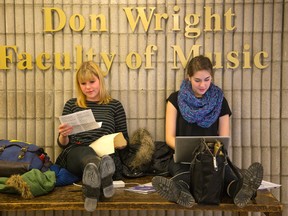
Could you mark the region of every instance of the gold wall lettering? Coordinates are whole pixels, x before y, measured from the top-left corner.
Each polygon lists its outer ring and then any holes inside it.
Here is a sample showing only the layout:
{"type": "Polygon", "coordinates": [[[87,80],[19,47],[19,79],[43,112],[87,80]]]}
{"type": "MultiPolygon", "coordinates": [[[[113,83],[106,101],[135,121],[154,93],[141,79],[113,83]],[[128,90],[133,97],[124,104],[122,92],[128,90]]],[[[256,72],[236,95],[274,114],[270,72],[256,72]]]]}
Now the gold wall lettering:
{"type": "MultiPolygon", "coordinates": [[[[123,10],[124,10],[132,32],[134,32],[137,26],[140,22],[147,33],[149,29],[154,16],[155,18],[155,24],[154,31],[163,31],[166,27],[162,25],[168,22],[161,22],[162,18],[165,21],[169,19],[169,14],[165,13],[159,14],[155,12],[156,7],[149,7],[150,14],[147,16],[147,7],[124,7],[123,10]],[[137,13],[137,18],[134,18],[133,13],[135,9],[137,13]]],[[[221,21],[221,18],[219,14],[212,14],[212,7],[204,7],[205,12],[204,13],[204,27],[203,31],[208,32],[215,32],[222,31],[223,29],[221,21]],[[214,24],[214,29],[212,26],[212,21],[214,24]]],[[[199,37],[201,33],[201,29],[196,27],[200,22],[200,14],[189,14],[184,17],[184,20],[186,25],[185,30],[185,37],[190,38],[195,38],[199,37]]],[[[227,31],[232,31],[237,28],[233,25],[233,19],[235,16],[231,8],[225,12],[224,17],[224,29],[227,31]]],[[[178,12],[180,11],[180,7],[176,5],[173,9],[175,13],[171,15],[172,19],[173,26],[172,31],[180,31],[180,18],[178,12]]]]}
{"type": "MultiPolygon", "coordinates": [[[[44,32],[56,32],[60,31],[65,27],[67,19],[65,12],[60,8],[54,7],[51,8],[49,7],[45,8],[43,8],[44,18],[44,32]]],[[[97,15],[93,14],[89,16],[90,18],[90,31],[93,32],[108,32],[106,18],[103,14],[99,14],[97,15]],[[98,30],[97,25],[97,20],[100,24],[100,28],[98,30]]],[[[73,14],[69,19],[69,27],[74,31],[78,32],[83,30],[86,26],[86,24],[84,16],[80,14],[73,14]],[[78,19],[78,25],[76,24],[78,19]]]]}
{"type": "MultiPolygon", "coordinates": [[[[34,69],[34,61],[37,68],[44,71],[52,68],[65,71],[74,68],[77,70],[80,66],[83,60],[94,60],[95,56],[98,55],[106,68],[104,75],[106,76],[110,71],[116,55],[113,51],[109,53],[104,52],[96,53],[92,47],[84,52],[83,46],[80,44],[75,46],[75,53],[64,52],[60,53],[51,53],[43,52],[34,57],[30,54],[24,51],[19,51],[17,45],[8,45],[0,46],[0,69],[6,70],[10,69],[8,63],[16,63],[18,69],[23,70],[30,70],[34,69]],[[70,64],[76,59],[74,67],[70,64]]],[[[173,8],[173,14],[163,13],[157,13],[157,8],[152,6],[144,7],[122,7],[132,32],[136,32],[136,27],[142,26],[146,33],[151,32],[150,27],[153,26],[153,30],[156,34],[163,33],[167,27],[168,19],[174,33],[181,31],[180,26],[181,18],[179,13],[181,9],[177,4],[173,8]]],[[[213,13],[211,7],[204,7],[203,18],[198,14],[188,14],[182,18],[185,23],[185,29],[184,34],[187,39],[198,38],[202,32],[231,32],[236,30],[235,21],[235,14],[230,7],[225,12],[221,20],[221,14],[213,13]],[[203,29],[197,27],[203,21],[203,29]]],[[[234,50],[226,53],[223,61],[223,53],[219,52],[209,53],[202,53],[215,61],[214,69],[224,68],[233,69],[240,67],[244,69],[249,69],[255,66],[260,69],[266,68],[270,65],[264,63],[269,54],[264,51],[259,51],[253,55],[249,44],[245,44],[241,52],[234,50]]],[[[80,32],[84,30],[87,26],[87,22],[82,14],[72,14],[69,18],[65,13],[64,9],[57,7],[43,7],[44,33],[53,33],[57,38],[57,33],[63,30],[68,24],[71,31],[80,32]]],[[[152,64],[152,56],[156,58],[155,65],[157,62],[157,52],[159,49],[157,44],[148,44],[145,49],[137,52],[130,50],[125,59],[125,63],[128,68],[134,70],[139,69],[145,61],[144,68],[149,70],[157,67],[152,64]],[[144,58],[143,60],[139,52],[144,52],[144,58]]],[[[189,52],[186,56],[179,45],[175,44],[171,46],[173,50],[173,64],[172,69],[176,70],[180,70],[180,65],[185,68],[187,63],[188,59],[201,53],[201,45],[195,44],[191,47],[189,52]]],[[[108,26],[106,17],[102,14],[89,14],[89,30],[91,34],[98,33],[108,32],[108,26]]]]}
{"type": "MultiPolygon", "coordinates": [[[[246,44],[242,53],[235,51],[231,51],[227,53],[225,62],[227,68],[232,69],[238,68],[240,65],[240,54],[243,57],[242,68],[247,69],[252,68],[251,61],[257,68],[262,69],[269,67],[261,63],[263,59],[268,58],[268,53],[263,51],[257,52],[253,57],[249,51],[250,46],[246,44]]],[[[18,53],[18,49],[16,45],[12,46],[0,46],[0,68],[5,70],[9,69],[7,62],[17,62],[17,68],[21,70],[29,70],[33,69],[33,56],[27,52],[18,53]],[[13,60],[12,54],[9,50],[14,52],[17,59],[13,60]]],[[[192,57],[200,54],[201,45],[193,45],[190,50],[188,56],[185,56],[180,46],[176,45],[171,45],[174,54],[173,59],[173,65],[172,69],[176,70],[180,69],[179,62],[183,68],[185,68],[188,60],[192,57]]],[[[72,68],[71,62],[73,62],[70,53],[54,53],[54,68],[60,70],[71,70],[72,68]]],[[[84,53],[83,48],[80,44],[75,47],[76,57],[76,71],[82,63],[82,59],[91,60],[97,55],[92,48],[85,52],[84,53]]],[[[132,51],[126,57],[125,63],[129,69],[139,69],[141,66],[143,61],[139,53],[132,51]]],[[[36,56],[36,64],[39,69],[44,70],[50,69],[52,65],[48,62],[50,61],[52,54],[43,52],[36,56]]],[[[157,54],[158,47],[155,45],[148,45],[145,50],[144,57],[145,55],[145,69],[153,69],[152,62],[152,56],[157,54]]],[[[116,55],[115,52],[108,53],[100,52],[99,55],[106,68],[105,76],[109,73],[116,55]]],[[[214,68],[216,69],[223,68],[222,59],[222,53],[218,52],[210,53],[208,52],[204,54],[211,59],[215,59],[215,63],[214,68]]]]}

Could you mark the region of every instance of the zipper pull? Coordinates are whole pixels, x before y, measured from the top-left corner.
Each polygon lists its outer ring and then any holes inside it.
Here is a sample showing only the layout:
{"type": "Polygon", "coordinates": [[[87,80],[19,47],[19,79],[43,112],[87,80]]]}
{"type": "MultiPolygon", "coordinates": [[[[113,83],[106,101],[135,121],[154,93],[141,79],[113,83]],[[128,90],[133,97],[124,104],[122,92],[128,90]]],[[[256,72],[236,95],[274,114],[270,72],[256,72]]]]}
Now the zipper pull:
{"type": "Polygon", "coordinates": [[[217,160],[216,161],[216,156],[213,156],[213,162],[215,171],[218,171],[217,160]]]}

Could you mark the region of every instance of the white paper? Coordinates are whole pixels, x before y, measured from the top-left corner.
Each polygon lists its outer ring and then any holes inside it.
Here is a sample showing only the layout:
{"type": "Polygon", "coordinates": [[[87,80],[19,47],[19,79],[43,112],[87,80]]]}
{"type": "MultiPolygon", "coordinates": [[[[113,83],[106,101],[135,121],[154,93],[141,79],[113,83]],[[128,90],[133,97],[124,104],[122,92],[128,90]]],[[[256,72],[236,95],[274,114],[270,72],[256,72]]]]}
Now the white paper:
{"type": "Polygon", "coordinates": [[[96,122],[96,121],[93,114],[91,109],[87,110],[85,110],[81,111],[66,115],[60,116],[59,119],[62,124],[65,123],[73,127],[71,134],[74,134],[90,130],[99,128],[102,126],[102,122],[96,122]]]}
{"type": "Polygon", "coordinates": [[[107,137],[103,136],[90,144],[90,147],[96,152],[99,157],[101,157],[105,155],[113,154],[115,151],[113,139],[116,134],[112,134],[113,136],[111,137],[107,137]]]}
{"type": "Polygon", "coordinates": [[[90,144],[90,147],[94,149],[98,156],[102,157],[102,156],[111,154],[115,152],[115,148],[120,147],[125,147],[127,144],[127,142],[124,137],[121,131],[120,133],[116,133],[105,135],[101,137],[95,141],[90,144]]]}
{"type": "Polygon", "coordinates": [[[268,189],[272,189],[281,187],[281,185],[279,184],[277,184],[270,182],[262,180],[260,187],[258,188],[259,190],[268,189]]]}

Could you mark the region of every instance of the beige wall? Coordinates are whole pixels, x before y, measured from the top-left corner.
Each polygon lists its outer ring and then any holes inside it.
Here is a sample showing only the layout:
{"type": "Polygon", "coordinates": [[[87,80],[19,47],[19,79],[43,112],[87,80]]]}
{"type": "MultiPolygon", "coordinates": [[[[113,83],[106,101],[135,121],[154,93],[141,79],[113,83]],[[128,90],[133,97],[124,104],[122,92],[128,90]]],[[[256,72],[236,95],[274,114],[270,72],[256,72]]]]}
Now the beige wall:
{"type": "MultiPolygon", "coordinates": [[[[0,127],[0,138],[25,140],[45,147],[52,159],[56,158],[60,150],[56,144],[58,121],[65,101],[74,96],[74,77],[75,69],[81,60],[87,60],[86,54],[96,53],[93,59],[108,73],[105,80],[113,97],[119,99],[124,105],[128,120],[129,134],[140,127],[146,127],[156,140],[164,140],[165,100],[171,92],[178,89],[184,76],[185,62],[192,47],[201,46],[198,53],[217,56],[215,67],[215,83],[223,89],[233,112],[231,120],[232,126],[231,132],[232,140],[230,154],[234,162],[240,167],[247,168],[251,162],[260,161],[265,168],[265,180],[282,184],[282,188],[272,191],[287,207],[288,203],[288,167],[286,161],[288,154],[287,134],[288,120],[288,78],[286,70],[288,63],[287,49],[288,13],[288,0],[264,1],[222,1],[218,0],[198,1],[187,0],[179,1],[150,0],[146,1],[80,0],[69,1],[65,0],[34,0],[22,1],[0,0],[0,127]],[[133,31],[130,25],[136,16],[135,9],[129,21],[123,8],[137,7],[144,8],[156,7],[154,12],[160,14],[166,13],[169,17],[158,25],[154,21],[150,24],[138,24],[133,31]],[[44,9],[57,8],[63,12],[68,21],[61,30],[53,32],[45,31],[49,22],[44,16],[44,9]],[[185,36],[185,17],[191,14],[200,15],[199,24],[193,27],[201,33],[193,39],[185,36]],[[107,28],[100,29],[99,23],[91,27],[89,16],[95,14],[105,17],[107,28]],[[72,27],[68,25],[70,17],[76,14],[85,20],[85,28],[79,32],[72,29],[79,28],[79,22],[72,19],[72,27]],[[68,69],[62,70],[57,55],[71,57],[66,66],[68,69]],[[37,57],[44,53],[51,56],[44,64],[37,57]],[[131,64],[126,58],[133,52],[139,56],[131,64]],[[106,68],[103,56],[108,60],[114,57],[110,70],[106,68]],[[214,20],[220,25],[218,30],[211,21],[211,30],[209,26],[209,20],[214,20]],[[210,7],[215,18],[210,19],[207,13],[210,7]],[[178,48],[183,51],[183,56],[175,52],[178,48]],[[151,63],[149,59],[149,50],[152,50],[151,63]],[[136,70],[137,64],[140,59],[142,63],[136,70]],[[180,26],[177,26],[177,17],[179,17],[180,26]],[[79,56],[83,48],[83,57],[79,56]],[[27,61],[25,65],[21,56],[27,61]],[[44,66],[51,67],[43,70],[44,66]],[[260,55],[260,62],[256,62],[260,55]],[[5,46],[11,46],[7,50],[5,46]]],[[[53,18],[54,28],[58,26],[59,17],[54,14],[53,18]]],[[[148,9],[147,16],[152,12],[148,9]]],[[[192,17],[189,21],[196,21],[192,17]]]]}

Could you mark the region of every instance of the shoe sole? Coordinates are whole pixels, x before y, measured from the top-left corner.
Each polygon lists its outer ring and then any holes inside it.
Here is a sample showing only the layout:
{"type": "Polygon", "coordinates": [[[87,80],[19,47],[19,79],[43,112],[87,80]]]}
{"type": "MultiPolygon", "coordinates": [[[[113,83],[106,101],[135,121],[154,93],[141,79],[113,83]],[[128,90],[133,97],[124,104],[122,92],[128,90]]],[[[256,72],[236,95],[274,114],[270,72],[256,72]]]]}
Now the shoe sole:
{"type": "Polygon", "coordinates": [[[172,202],[176,202],[176,203],[185,207],[190,208],[195,204],[195,201],[191,194],[187,193],[183,191],[171,180],[161,176],[157,176],[152,178],[152,184],[153,186],[160,196],[172,202]]]}
{"type": "Polygon", "coordinates": [[[96,210],[97,204],[100,194],[100,190],[101,182],[100,175],[99,171],[97,167],[94,163],[88,163],[85,167],[83,173],[82,179],[83,185],[83,193],[85,197],[84,207],[87,211],[92,212],[96,210]]]}
{"type": "Polygon", "coordinates": [[[103,193],[104,197],[109,198],[113,196],[115,192],[113,184],[113,180],[112,178],[115,172],[115,167],[114,160],[109,156],[106,155],[101,158],[100,169],[100,173],[102,185],[103,193]]]}
{"type": "Polygon", "coordinates": [[[263,177],[263,166],[259,163],[253,163],[248,169],[244,171],[243,179],[243,183],[242,187],[236,195],[234,199],[234,202],[237,206],[242,208],[242,207],[246,206],[261,184],[263,177]]]}

